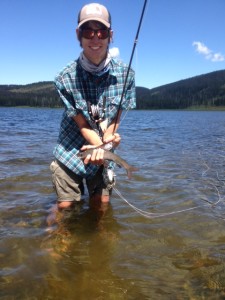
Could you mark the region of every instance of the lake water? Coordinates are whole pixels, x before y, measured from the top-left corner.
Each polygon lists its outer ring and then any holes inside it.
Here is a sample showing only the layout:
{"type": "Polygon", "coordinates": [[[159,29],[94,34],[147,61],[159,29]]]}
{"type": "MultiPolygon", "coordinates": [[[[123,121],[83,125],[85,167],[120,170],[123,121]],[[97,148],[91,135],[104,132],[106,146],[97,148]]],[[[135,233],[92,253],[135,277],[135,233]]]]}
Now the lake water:
{"type": "Polygon", "coordinates": [[[62,110],[57,109],[7,108],[0,108],[0,281],[0,299],[8,300],[15,299],[85,299],[225,299],[225,132],[225,112],[153,111],[130,111],[123,120],[120,129],[123,140],[117,152],[131,164],[139,168],[131,180],[127,179],[124,169],[117,168],[117,188],[123,198],[114,192],[111,200],[111,204],[100,218],[98,213],[90,208],[87,199],[71,214],[67,216],[49,231],[46,220],[50,209],[55,202],[55,195],[52,187],[49,166],[52,159],[52,151],[56,142],[62,110]],[[143,215],[133,209],[130,205],[137,207],[143,215]]]}

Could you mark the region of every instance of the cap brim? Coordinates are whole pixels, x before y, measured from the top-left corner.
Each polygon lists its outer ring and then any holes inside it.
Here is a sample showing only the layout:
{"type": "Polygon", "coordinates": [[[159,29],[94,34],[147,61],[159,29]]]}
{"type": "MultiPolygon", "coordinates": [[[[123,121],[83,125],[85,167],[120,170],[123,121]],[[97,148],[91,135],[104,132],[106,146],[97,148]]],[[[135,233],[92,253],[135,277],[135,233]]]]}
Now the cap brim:
{"type": "Polygon", "coordinates": [[[96,17],[97,18],[93,18],[94,17],[90,18],[87,18],[79,23],[78,26],[79,29],[84,23],[91,21],[97,21],[103,24],[108,28],[110,28],[110,23],[101,19],[96,17]]]}

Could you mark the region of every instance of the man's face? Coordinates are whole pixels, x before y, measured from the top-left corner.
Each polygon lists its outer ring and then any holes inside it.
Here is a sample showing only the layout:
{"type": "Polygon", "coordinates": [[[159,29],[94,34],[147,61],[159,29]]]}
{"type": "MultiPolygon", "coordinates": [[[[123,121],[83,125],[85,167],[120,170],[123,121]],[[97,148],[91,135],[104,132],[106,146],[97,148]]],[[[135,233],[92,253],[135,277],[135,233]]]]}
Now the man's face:
{"type": "MultiPolygon", "coordinates": [[[[105,38],[104,39],[98,38],[101,36],[101,32],[97,32],[93,33],[92,31],[92,38],[89,39],[82,36],[82,32],[80,32],[77,28],[77,33],[78,39],[79,39],[84,52],[84,54],[93,64],[98,65],[106,58],[107,51],[109,43],[112,37],[112,31],[109,31],[109,35],[105,38]]],[[[85,23],[83,27],[82,28],[90,30],[99,30],[103,29],[108,31],[106,27],[102,24],[98,22],[94,21],[90,21],[90,22],[85,23]]]]}

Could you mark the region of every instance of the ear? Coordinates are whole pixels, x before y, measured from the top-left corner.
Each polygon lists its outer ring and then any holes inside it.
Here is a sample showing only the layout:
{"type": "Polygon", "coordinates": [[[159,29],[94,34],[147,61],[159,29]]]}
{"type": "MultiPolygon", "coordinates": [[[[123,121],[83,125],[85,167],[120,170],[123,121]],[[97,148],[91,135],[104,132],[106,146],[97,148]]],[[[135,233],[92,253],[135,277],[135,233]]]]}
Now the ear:
{"type": "Polygon", "coordinates": [[[81,38],[79,28],[76,28],[76,35],[79,42],[81,41],[81,38]]]}
{"type": "Polygon", "coordinates": [[[109,39],[110,43],[113,42],[113,30],[110,30],[110,38],[109,39]]]}
{"type": "Polygon", "coordinates": [[[76,35],[78,40],[80,44],[81,49],[82,48],[81,35],[79,28],[77,28],[76,31],[76,35]]]}

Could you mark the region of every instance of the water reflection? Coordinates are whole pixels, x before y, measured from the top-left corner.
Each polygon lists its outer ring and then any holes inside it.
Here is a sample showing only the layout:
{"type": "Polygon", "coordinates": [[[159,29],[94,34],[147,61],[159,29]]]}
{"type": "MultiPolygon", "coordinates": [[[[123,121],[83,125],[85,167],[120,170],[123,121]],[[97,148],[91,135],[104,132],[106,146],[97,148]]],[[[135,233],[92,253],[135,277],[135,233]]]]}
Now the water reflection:
{"type": "Polygon", "coordinates": [[[50,285],[54,286],[54,294],[59,298],[65,296],[65,289],[68,299],[75,297],[81,299],[103,299],[112,297],[120,300],[126,292],[127,288],[123,286],[121,278],[113,273],[111,269],[111,263],[120,235],[120,227],[113,215],[113,210],[111,204],[105,204],[100,207],[92,207],[88,208],[86,202],[75,206],[73,210],[61,211],[56,213],[56,217],[57,225],[55,229],[50,228],[48,235],[43,241],[42,246],[48,253],[56,271],[46,278],[50,285]]]}

